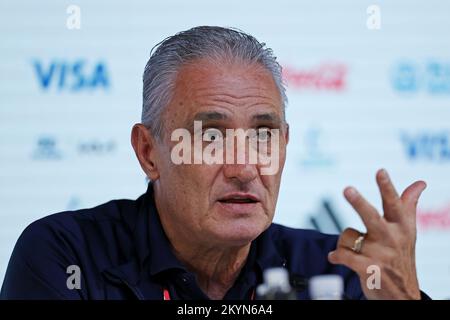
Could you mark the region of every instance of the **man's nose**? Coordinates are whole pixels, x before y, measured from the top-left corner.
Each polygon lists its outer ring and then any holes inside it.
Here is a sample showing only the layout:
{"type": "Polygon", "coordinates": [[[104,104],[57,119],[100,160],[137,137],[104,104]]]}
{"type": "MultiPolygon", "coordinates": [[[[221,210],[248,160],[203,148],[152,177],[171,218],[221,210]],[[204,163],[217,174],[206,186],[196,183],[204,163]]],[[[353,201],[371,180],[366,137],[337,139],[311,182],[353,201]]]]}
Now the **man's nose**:
{"type": "Polygon", "coordinates": [[[223,169],[224,176],[228,179],[236,179],[240,182],[244,184],[250,182],[256,178],[258,174],[257,166],[254,164],[250,164],[224,164],[223,169]]]}

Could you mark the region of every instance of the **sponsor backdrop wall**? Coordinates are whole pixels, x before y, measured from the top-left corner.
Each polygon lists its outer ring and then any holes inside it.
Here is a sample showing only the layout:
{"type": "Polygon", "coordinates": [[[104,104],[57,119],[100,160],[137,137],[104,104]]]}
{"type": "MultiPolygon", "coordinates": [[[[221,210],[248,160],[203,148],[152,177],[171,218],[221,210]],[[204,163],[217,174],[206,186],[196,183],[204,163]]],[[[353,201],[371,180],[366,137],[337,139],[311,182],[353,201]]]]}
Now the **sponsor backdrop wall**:
{"type": "Polygon", "coordinates": [[[287,116],[290,123],[291,140],[275,220],[288,226],[313,228],[332,233],[348,225],[364,230],[358,216],[341,196],[345,185],[353,184],[380,209],[380,200],[374,177],[377,168],[387,167],[399,190],[403,189],[415,179],[425,179],[429,185],[419,206],[417,251],[418,271],[422,288],[434,298],[450,298],[450,82],[450,2],[444,1],[223,1],[5,1],[0,4],[0,273],[2,280],[14,244],[23,229],[34,220],[55,212],[93,206],[115,198],[136,198],[146,190],[146,181],[130,145],[131,126],[140,119],[143,69],[153,46],[164,38],[177,32],[198,25],[234,26],[252,34],[272,47],[285,70],[289,101],[287,116]],[[80,29],[76,28],[77,8],[80,8],[80,29]]]}

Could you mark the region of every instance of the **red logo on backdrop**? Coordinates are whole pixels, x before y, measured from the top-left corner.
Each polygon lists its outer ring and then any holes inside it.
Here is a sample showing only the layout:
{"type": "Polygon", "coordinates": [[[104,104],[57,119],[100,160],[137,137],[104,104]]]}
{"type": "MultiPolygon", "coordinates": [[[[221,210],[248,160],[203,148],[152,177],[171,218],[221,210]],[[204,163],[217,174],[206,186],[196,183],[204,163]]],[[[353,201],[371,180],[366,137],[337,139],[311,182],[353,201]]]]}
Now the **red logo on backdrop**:
{"type": "Polygon", "coordinates": [[[346,86],[347,68],[344,64],[338,63],[322,63],[316,67],[308,70],[303,69],[301,70],[288,66],[283,67],[283,78],[290,88],[301,90],[316,90],[339,91],[343,91],[346,86]]]}
{"type": "Polygon", "coordinates": [[[417,215],[417,219],[418,227],[422,230],[450,230],[450,203],[445,206],[441,208],[433,209],[426,209],[428,210],[419,209],[417,215]]]}

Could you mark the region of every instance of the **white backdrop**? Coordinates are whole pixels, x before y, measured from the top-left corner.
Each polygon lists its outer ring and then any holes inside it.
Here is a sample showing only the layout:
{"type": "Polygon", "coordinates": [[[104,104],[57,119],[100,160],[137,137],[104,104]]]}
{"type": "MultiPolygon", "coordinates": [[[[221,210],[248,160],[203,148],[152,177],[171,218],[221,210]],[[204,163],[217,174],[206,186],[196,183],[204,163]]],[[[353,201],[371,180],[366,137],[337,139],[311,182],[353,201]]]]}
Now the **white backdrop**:
{"type": "Polygon", "coordinates": [[[428,186],[419,205],[417,259],[421,287],[434,298],[450,298],[450,192],[448,182],[450,175],[450,1],[317,1],[136,1],[31,1],[3,0],[0,6],[0,275],[2,280],[13,247],[21,231],[33,220],[55,212],[93,206],[115,198],[136,198],[145,191],[145,180],[129,142],[131,126],[140,119],[143,70],[151,48],[165,37],[197,25],[233,26],[250,33],[273,48],[285,70],[289,100],[287,115],[291,130],[291,138],[276,218],[277,222],[296,227],[311,227],[310,219],[323,217],[322,200],[328,200],[337,218],[343,226],[363,227],[357,215],[343,199],[341,190],[348,184],[356,185],[380,210],[380,200],[374,178],[376,169],[386,167],[400,190],[415,179],[426,179],[428,186]],[[77,5],[81,13],[81,29],[67,29],[67,7],[77,5]],[[370,29],[366,21],[374,16],[366,10],[371,5],[377,5],[381,12],[380,29],[370,29]]]}

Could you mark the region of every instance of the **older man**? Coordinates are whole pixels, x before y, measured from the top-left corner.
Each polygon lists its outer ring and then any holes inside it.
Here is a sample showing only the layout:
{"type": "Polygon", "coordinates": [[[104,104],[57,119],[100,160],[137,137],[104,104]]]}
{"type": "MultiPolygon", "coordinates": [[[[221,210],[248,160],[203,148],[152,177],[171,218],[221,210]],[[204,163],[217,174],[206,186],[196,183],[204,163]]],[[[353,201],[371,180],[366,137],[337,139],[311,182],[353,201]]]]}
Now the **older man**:
{"type": "MultiPolygon", "coordinates": [[[[133,127],[131,141],[141,167],[151,182],[146,193],[136,200],[115,200],[91,209],[55,214],[34,222],[23,232],[12,254],[1,293],[2,298],[87,299],[252,299],[264,271],[273,267],[285,267],[294,279],[305,279],[322,274],[340,274],[345,281],[345,295],[352,299],[421,299],[415,267],[416,203],[426,183],[417,181],[398,196],[386,172],[382,169],[376,174],[385,212],[382,217],[354,188],[347,188],[343,193],[367,226],[367,235],[349,228],[339,237],[306,230],[288,228],[272,223],[276,205],[289,136],[284,109],[287,101],[281,77],[281,68],[270,50],[250,35],[231,29],[216,27],[198,27],[177,34],[163,41],[149,59],[144,74],[142,123],[133,127]],[[377,265],[381,272],[381,288],[371,290],[366,284],[367,267],[377,265]],[[233,145],[238,130],[251,133],[233,145]],[[211,162],[200,157],[208,147],[211,162]],[[275,169],[264,174],[263,170],[275,162],[275,169]],[[256,151],[256,161],[250,161],[251,150],[256,151]],[[243,150],[243,161],[237,154],[243,150]],[[221,152],[227,156],[216,157],[221,152]]],[[[308,298],[308,291],[303,287],[296,287],[298,299],[308,298]]]]}

